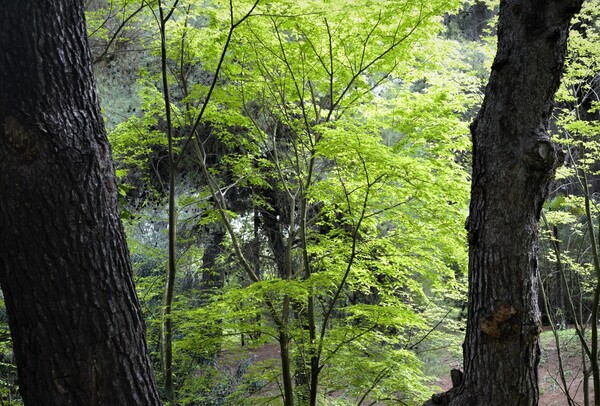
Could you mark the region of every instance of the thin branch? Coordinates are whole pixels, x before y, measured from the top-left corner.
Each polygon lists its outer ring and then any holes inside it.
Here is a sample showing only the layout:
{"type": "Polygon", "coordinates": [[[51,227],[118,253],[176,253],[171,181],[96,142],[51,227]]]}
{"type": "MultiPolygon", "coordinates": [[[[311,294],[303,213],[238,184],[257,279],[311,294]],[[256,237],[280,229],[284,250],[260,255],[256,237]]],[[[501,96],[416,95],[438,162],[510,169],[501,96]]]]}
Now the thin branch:
{"type": "MultiPolygon", "coordinates": [[[[377,385],[388,373],[390,369],[389,367],[386,367],[377,375],[372,384],[368,389],[363,395],[357,403],[358,406],[359,406],[365,401],[367,396],[372,392],[377,385]]],[[[373,404],[375,403],[370,403],[373,404]]]]}
{"type": "MultiPolygon", "coordinates": [[[[115,41],[121,32],[132,18],[134,17],[145,8],[145,2],[146,1],[142,0],[139,7],[130,14],[127,18],[123,19],[121,23],[117,28],[113,34],[109,41],[105,47],[103,52],[97,57],[92,61],[93,65],[97,63],[105,57],[114,41],[115,41]]],[[[90,36],[94,35],[92,33],[90,36]]]]}
{"type": "Polygon", "coordinates": [[[256,0],[250,9],[240,20],[235,23],[233,21],[233,6],[231,2],[230,3],[231,26],[230,26],[226,41],[221,54],[210,86],[200,111],[181,148],[180,154],[175,163],[175,166],[178,167],[182,160],[186,149],[196,133],[196,131],[203,117],[217,82],[234,32],[237,27],[250,17],[252,13],[257,6],[260,0],[256,0]]]}

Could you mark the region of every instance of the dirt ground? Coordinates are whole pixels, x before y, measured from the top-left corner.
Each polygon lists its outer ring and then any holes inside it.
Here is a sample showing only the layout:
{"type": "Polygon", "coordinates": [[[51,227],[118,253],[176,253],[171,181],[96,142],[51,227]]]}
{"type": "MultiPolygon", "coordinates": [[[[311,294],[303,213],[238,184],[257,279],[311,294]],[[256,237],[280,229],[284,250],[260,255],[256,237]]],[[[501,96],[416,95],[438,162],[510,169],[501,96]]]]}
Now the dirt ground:
{"type": "MultiPolygon", "coordinates": [[[[539,379],[540,397],[539,406],[564,406],[568,404],[566,396],[563,391],[559,370],[559,365],[556,346],[553,340],[547,339],[542,341],[542,351],[540,365],[538,369],[539,379]]],[[[576,342],[562,348],[563,368],[566,371],[565,376],[569,390],[571,396],[577,404],[583,405],[584,396],[583,383],[583,371],[580,353],[573,350],[577,348],[576,342]]],[[[437,385],[446,390],[452,386],[448,372],[448,377],[442,377],[437,381],[437,385]]],[[[593,392],[592,382],[590,377],[589,383],[591,395],[589,396],[593,399],[593,392]]]]}
{"type": "MultiPolygon", "coordinates": [[[[542,348],[540,365],[538,370],[539,376],[540,398],[539,406],[563,406],[568,404],[567,399],[562,389],[556,345],[551,335],[548,331],[540,343],[542,348]]],[[[562,337],[561,349],[565,374],[570,393],[577,404],[583,405],[583,369],[577,339],[571,332],[569,337],[562,337]]],[[[435,363],[439,365],[435,375],[444,375],[435,383],[445,391],[451,387],[450,374],[442,371],[448,368],[458,368],[459,361],[455,355],[447,353],[438,358],[435,363]]],[[[272,360],[276,365],[278,361],[278,347],[274,344],[269,344],[249,351],[253,354],[254,361],[261,361],[272,360]]],[[[235,369],[238,363],[239,359],[224,357],[229,359],[227,363],[224,358],[221,367],[231,368],[231,373],[235,375],[235,369]]],[[[592,382],[590,377],[589,385],[592,390],[592,382]]],[[[593,398],[593,394],[589,395],[593,398]]]]}
{"type": "MultiPolygon", "coordinates": [[[[538,369],[540,390],[540,406],[560,406],[567,405],[567,398],[563,392],[561,380],[559,372],[559,366],[556,345],[552,342],[543,350],[540,365],[538,369]]],[[[581,354],[564,348],[562,353],[563,359],[563,368],[571,397],[579,404],[583,404],[584,395],[583,386],[583,371],[581,354]]],[[[590,388],[590,392],[593,391],[591,377],[589,381],[590,388]]]]}

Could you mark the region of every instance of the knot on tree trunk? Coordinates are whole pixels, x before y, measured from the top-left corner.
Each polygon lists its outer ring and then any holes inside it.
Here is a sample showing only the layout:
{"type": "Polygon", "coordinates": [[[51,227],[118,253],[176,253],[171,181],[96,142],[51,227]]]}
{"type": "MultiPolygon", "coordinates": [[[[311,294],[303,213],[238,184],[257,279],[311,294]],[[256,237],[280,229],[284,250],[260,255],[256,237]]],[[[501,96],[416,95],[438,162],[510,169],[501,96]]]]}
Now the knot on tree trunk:
{"type": "Polygon", "coordinates": [[[456,396],[459,392],[463,379],[463,372],[457,369],[452,369],[450,373],[453,387],[447,391],[442,393],[434,394],[429,400],[425,402],[423,406],[431,406],[440,405],[447,406],[456,396]]]}
{"type": "Polygon", "coordinates": [[[24,125],[16,118],[12,116],[8,116],[4,118],[3,129],[9,147],[23,159],[27,161],[32,161],[38,156],[38,149],[35,136],[31,130],[24,125]]]}
{"type": "Polygon", "coordinates": [[[528,143],[525,147],[523,158],[524,162],[529,169],[547,174],[552,175],[557,167],[561,165],[564,161],[564,154],[561,149],[557,146],[548,138],[545,135],[544,137],[536,138],[533,143],[528,143]]]}
{"type": "Polygon", "coordinates": [[[518,333],[514,327],[513,323],[509,323],[517,313],[517,310],[513,307],[507,304],[502,304],[499,308],[481,322],[480,327],[481,331],[490,337],[499,338],[502,336],[510,336],[518,333]]]}

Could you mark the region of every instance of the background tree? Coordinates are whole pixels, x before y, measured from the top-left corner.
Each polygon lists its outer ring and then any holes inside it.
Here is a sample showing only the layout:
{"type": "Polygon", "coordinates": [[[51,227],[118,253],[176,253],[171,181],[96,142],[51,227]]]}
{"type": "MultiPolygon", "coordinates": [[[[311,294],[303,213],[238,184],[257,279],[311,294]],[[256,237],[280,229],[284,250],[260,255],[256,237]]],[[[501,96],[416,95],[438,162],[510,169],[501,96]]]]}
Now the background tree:
{"type": "Polygon", "coordinates": [[[0,65],[0,192],[0,280],[8,313],[23,400],[30,405],[106,405],[111,404],[156,405],[160,403],[146,350],[144,325],[133,284],[126,242],[117,207],[117,190],[110,153],[97,100],[81,2],[65,0],[61,1],[3,1],[0,22],[0,65]]]}
{"type": "Polygon", "coordinates": [[[547,130],[555,93],[560,81],[571,17],[578,11],[583,1],[548,2],[544,1],[501,1],[498,28],[498,48],[482,107],[471,127],[473,138],[473,172],[470,213],[467,225],[469,244],[469,295],[467,332],[464,347],[464,378],[451,405],[536,405],[538,401],[537,367],[539,360],[538,335],[542,329],[537,300],[538,219],[555,169],[562,161],[561,153],[551,141],[547,130]]]}
{"type": "MultiPolygon", "coordinates": [[[[183,147],[192,128],[194,153],[178,150],[182,159],[178,177],[178,216],[186,231],[178,234],[177,251],[182,276],[194,268],[188,241],[196,241],[203,270],[196,291],[177,288],[174,317],[176,388],[180,402],[215,396],[230,404],[251,394],[257,399],[285,398],[285,404],[325,402],[327,392],[344,390],[344,397],[365,403],[374,399],[402,402],[419,399],[426,390],[415,349],[432,343],[451,323],[439,323],[449,313],[442,301],[458,284],[465,262],[464,241],[451,232],[464,222],[466,173],[456,158],[466,146],[466,125],[460,118],[470,106],[464,93],[471,90],[454,61],[455,44],[435,36],[443,28],[439,14],[455,5],[444,2],[379,2],[357,8],[354,2],[339,1],[333,9],[317,1],[310,3],[283,2],[260,5],[236,30],[228,53],[222,52],[231,22],[243,17],[254,2],[216,2],[209,8],[190,2],[179,2],[167,27],[167,64],[176,144],[183,147]],[[213,384],[214,364],[249,347],[261,348],[276,344],[279,358],[268,367],[241,365],[228,391],[213,384]],[[225,60],[200,125],[194,128],[194,119],[202,111],[219,56],[225,60]],[[220,251],[226,267],[217,266],[213,256],[220,251]],[[213,296],[198,307],[198,297],[213,296]],[[226,227],[227,236],[216,228],[226,227]]],[[[141,70],[142,111],[117,127],[111,135],[118,157],[125,161],[148,148],[155,138],[144,135],[166,130],[166,113],[162,106],[160,73],[151,67],[141,70]]]]}

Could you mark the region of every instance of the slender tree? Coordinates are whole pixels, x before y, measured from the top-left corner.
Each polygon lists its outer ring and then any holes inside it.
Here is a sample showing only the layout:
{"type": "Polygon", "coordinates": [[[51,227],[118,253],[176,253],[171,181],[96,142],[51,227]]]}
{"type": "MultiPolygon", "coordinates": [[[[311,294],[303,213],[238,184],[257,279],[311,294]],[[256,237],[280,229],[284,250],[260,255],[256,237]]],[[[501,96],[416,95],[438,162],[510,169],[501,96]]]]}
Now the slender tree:
{"type": "Polygon", "coordinates": [[[504,0],[499,3],[498,48],[482,107],[471,127],[473,142],[473,169],[470,213],[467,225],[469,244],[469,315],[464,350],[464,377],[454,390],[435,400],[453,405],[536,405],[539,399],[537,368],[539,360],[538,338],[541,326],[537,300],[538,294],[537,279],[538,223],[542,206],[547,195],[549,182],[562,159],[560,150],[551,142],[547,129],[554,96],[560,82],[571,18],[579,11],[583,0],[547,1],[532,0],[526,1],[504,0]]]}
{"type": "Polygon", "coordinates": [[[71,0],[1,0],[0,5],[0,138],[0,281],[7,307],[22,397],[27,405],[154,405],[160,404],[147,353],[143,320],[134,288],[126,243],[117,207],[117,192],[110,151],[98,105],[86,34],[82,2],[71,0]]]}

